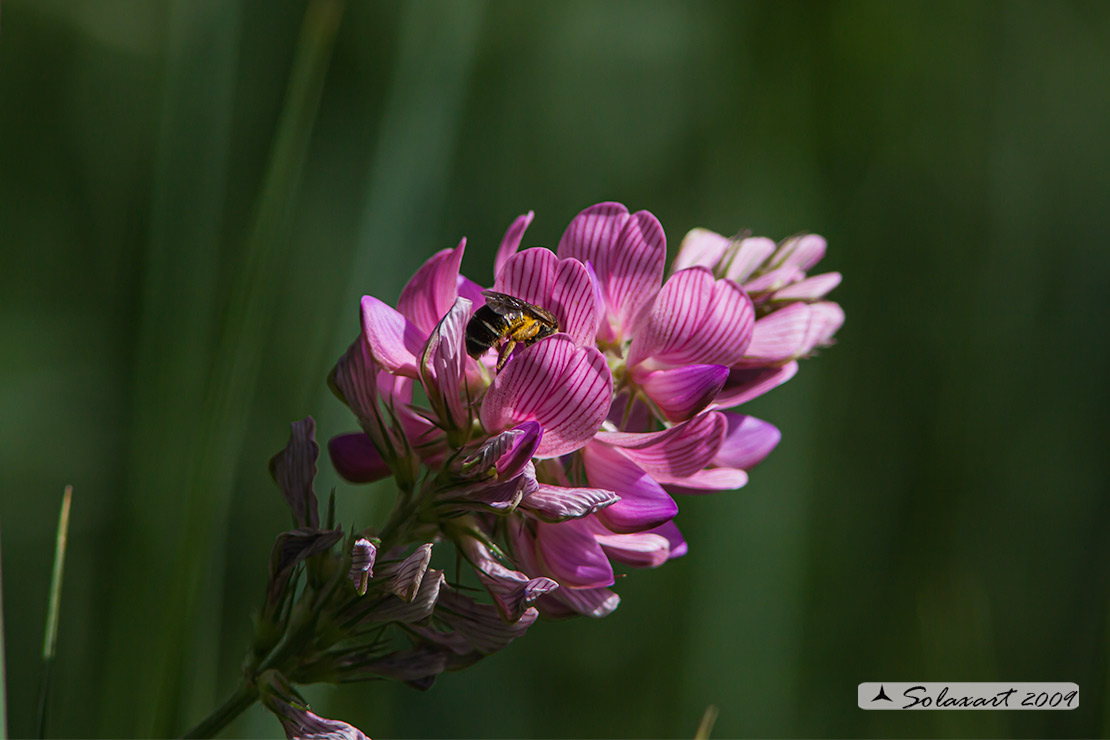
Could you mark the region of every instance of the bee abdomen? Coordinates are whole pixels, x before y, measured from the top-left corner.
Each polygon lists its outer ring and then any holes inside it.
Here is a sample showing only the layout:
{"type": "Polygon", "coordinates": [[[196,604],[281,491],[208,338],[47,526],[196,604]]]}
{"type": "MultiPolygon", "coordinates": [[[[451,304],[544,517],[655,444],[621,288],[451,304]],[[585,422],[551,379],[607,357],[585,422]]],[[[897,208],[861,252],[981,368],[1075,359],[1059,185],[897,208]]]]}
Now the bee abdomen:
{"type": "Polygon", "coordinates": [[[487,306],[482,306],[477,310],[468,323],[465,334],[466,350],[471,357],[477,358],[491,348],[502,336],[505,319],[487,306]]]}

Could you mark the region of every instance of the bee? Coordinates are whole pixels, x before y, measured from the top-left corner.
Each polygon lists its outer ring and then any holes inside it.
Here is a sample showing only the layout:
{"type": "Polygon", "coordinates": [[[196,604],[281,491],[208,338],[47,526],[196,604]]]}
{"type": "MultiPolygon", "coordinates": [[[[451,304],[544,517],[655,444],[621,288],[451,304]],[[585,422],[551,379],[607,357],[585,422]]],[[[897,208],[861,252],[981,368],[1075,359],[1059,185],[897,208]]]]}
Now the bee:
{"type": "Polygon", "coordinates": [[[490,349],[500,340],[505,340],[499,349],[496,368],[499,372],[508,360],[513,350],[518,343],[526,346],[559,332],[558,322],[553,314],[542,308],[515,297],[487,289],[483,293],[487,302],[475,312],[467,325],[465,334],[466,348],[469,355],[476,359],[490,349]]]}

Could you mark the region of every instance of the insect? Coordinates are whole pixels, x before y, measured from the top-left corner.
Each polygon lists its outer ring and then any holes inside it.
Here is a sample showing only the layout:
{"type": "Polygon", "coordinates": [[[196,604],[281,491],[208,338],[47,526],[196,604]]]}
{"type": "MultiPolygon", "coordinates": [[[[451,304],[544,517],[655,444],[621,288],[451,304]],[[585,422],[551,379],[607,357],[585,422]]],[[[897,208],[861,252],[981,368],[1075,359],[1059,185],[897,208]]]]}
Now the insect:
{"type": "Polygon", "coordinates": [[[499,349],[496,368],[499,372],[508,360],[514,348],[518,343],[526,346],[559,332],[558,322],[553,314],[542,308],[515,297],[487,289],[483,293],[487,302],[475,312],[467,325],[465,335],[467,353],[476,359],[490,349],[500,340],[505,340],[499,349]]]}

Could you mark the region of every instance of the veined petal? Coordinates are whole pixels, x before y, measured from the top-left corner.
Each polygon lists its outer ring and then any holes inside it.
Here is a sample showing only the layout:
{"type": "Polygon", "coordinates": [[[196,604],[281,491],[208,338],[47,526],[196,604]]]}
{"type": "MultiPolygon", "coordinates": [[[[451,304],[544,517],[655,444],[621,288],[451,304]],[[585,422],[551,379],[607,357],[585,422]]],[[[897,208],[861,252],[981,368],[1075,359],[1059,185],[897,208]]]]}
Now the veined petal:
{"type": "Polygon", "coordinates": [[[498,273],[494,283],[494,291],[507,294],[552,311],[552,291],[559,260],[552,251],[542,248],[533,248],[514,254],[508,258],[498,273]]]}
{"type": "Polygon", "coordinates": [[[507,230],[502,240],[494,260],[494,272],[495,278],[499,276],[507,260],[516,253],[519,248],[524,232],[533,220],[534,212],[530,211],[527,213],[517,217],[507,230]]]}
{"type": "Polygon", "coordinates": [[[735,407],[759,396],[789,380],[798,370],[798,363],[794,361],[781,366],[771,367],[732,368],[725,386],[708,408],[713,409],[725,409],[735,407]]]}
{"type": "Polygon", "coordinates": [[[787,286],[770,296],[772,301],[785,301],[798,300],[810,302],[819,300],[829,293],[841,283],[842,277],[839,272],[831,272],[812,276],[787,286]]]}
{"type": "Polygon", "coordinates": [[[558,588],[558,584],[550,578],[542,577],[530,578],[525,574],[502,565],[484,543],[473,537],[465,537],[459,544],[474,567],[479,578],[488,590],[504,620],[511,623],[520,619],[528,608],[541,596],[558,588]]]}
{"type": "Polygon", "coordinates": [[[622,204],[611,202],[603,202],[584,209],[570,223],[561,238],[557,248],[557,254],[562,259],[573,258],[585,263],[591,263],[604,289],[609,272],[609,259],[611,250],[629,217],[628,211],[622,204]]]}
{"type": "Polygon", "coordinates": [[[668,522],[652,530],[651,533],[660,535],[666,538],[669,544],[669,559],[673,559],[685,555],[689,549],[686,541],[677,526],[672,522],[668,522]]]}
{"type": "Polygon", "coordinates": [[[650,357],[664,363],[676,365],[697,364],[731,365],[741,358],[751,338],[755,318],[752,303],[741,287],[729,280],[715,280],[707,268],[693,267],[675,274],[665,284],[652,308],[643,333],[634,340],[629,356],[629,365],[635,365],[650,357]]]}
{"type": "Polygon", "coordinates": [[[781,438],[781,433],[774,425],[751,416],[725,412],[721,415],[727,420],[727,433],[713,461],[717,465],[749,470],[763,460],[777,445],[781,438]]]}
{"type": "Polygon", "coordinates": [[[687,476],[703,468],[714,459],[725,437],[727,422],[724,416],[718,412],[705,412],[683,423],[658,432],[644,433],[600,432],[595,437],[596,443],[586,449],[594,450],[605,444],[621,448],[625,456],[660,483],[670,482],[687,476]]]}
{"type": "Polygon", "coordinates": [[[617,534],[608,531],[599,525],[593,530],[595,538],[609,557],[632,566],[646,568],[657,567],[668,560],[670,553],[670,544],[666,537],[652,532],[617,534]]]}
{"type": "Polygon", "coordinates": [[[816,347],[830,345],[833,336],[843,324],[845,318],[843,310],[838,304],[831,302],[819,302],[810,305],[811,318],[806,337],[803,343],[802,354],[808,354],[816,347]]]}
{"type": "Polygon", "coordinates": [[[435,326],[423,350],[421,364],[421,380],[430,404],[445,429],[467,429],[471,421],[461,393],[465,390],[465,331],[470,315],[471,302],[465,298],[459,297],[443,317],[435,326]]]}
{"type": "Polygon", "coordinates": [[[632,375],[634,382],[639,385],[668,421],[679,422],[690,418],[705,408],[722,389],[729,375],[729,368],[723,365],[711,365],[697,364],[681,366],[664,370],[646,371],[640,366],[633,368],[632,375]]]}
{"type": "Polygon", "coordinates": [[[543,437],[543,427],[536,421],[526,421],[513,429],[521,433],[514,439],[507,452],[498,458],[496,464],[498,476],[503,479],[515,477],[530,463],[543,437]]]}
{"type": "Polygon", "coordinates": [[[714,270],[721,260],[732,241],[727,237],[704,228],[695,228],[687,233],[672,264],[672,273],[677,272],[690,267],[699,266],[714,270]]]}
{"type": "Polygon", "coordinates": [[[389,578],[389,586],[393,593],[406,602],[411,602],[419,591],[421,582],[428,571],[432,553],[432,543],[426,543],[416,548],[413,553],[400,562],[396,561],[380,565],[379,570],[379,578],[389,578]]]}
{"type": "Polygon", "coordinates": [[[440,595],[436,612],[437,616],[452,633],[465,639],[471,649],[487,655],[504,648],[514,639],[522,635],[538,616],[538,612],[533,608],[526,609],[519,619],[511,624],[505,623],[494,606],[477,603],[471,598],[452,590],[444,590],[440,595]]]}
{"type": "Polygon", "coordinates": [[[614,579],[611,564],[587,525],[580,520],[571,520],[555,524],[539,523],[536,528],[536,548],[545,570],[563,586],[574,588],[593,588],[613,585],[614,579]]]}
{"type": "Polygon", "coordinates": [[[310,416],[292,423],[289,441],[283,450],[271,458],[269,465],[271,475],[281,491],[292,511],[298,527],[316,528],[319,524],[317,500],[314,490],[313,482],[317,471],[316,464],[319,454],[319,447],[315,440],[315,420],[310,416]]]}
{"type": "Polygon", "coordinates": [[[685,478],[667,484],[666,489],[669,493],[684,495],[699,495],[739,489],[747,484],[748,474],[743,470],[733,468],[721,467],[719,468],[709,468],[696,472],[685,478]]]}
{"type": "Polygon", "coordinates": [[[418,378],[417,365],[428,332],[422,331],[402,314],[373,296],[364,296],[361,303],[363,335],[376,362],[389,372],[414,378],[418,378]]]}
{"type": "Polygon", "coordinates": [[[725,277],[739,284],[743,284],[776,250],[776,245],[774,241],[765,237],[750,237],[741,240],[725,272],[725,277]]]}
{"type": "Polygon", "coordinates": [[[461,274],[459,274],[457,282],[457,293],[459,297],[465,298],[471,302],[471,308],[472,312],[485,303],[485,298],[482,292],[483,288],[473,281],[461,274]]]}
{"type": "Polygon", "coordinates": [[[642,531],[659,525],[673,518],[678,510],[677,504],[655,480],[626,456],[623,451],[600,443],[593,443],[586,447],[583,454],[588,481],[593,486],[613,491],[620,497],[619,501],[599,511],[595,515],[611,531],[619,533],[642,531]]]}
{"type": "Polygon", "coordinates": [[[590,346],[594,345],[601,308],[596,298],[595,285],[585,265],[573,258],[559,260],[550,299],[553,312],[559,321],[560,330],[567,334],[580,346],[590,346]]]}
{"type": "Polygon", "coordinates": [[[579,348],[568,336],[559,334],[533,344],[514,357],[497,376],[484,398],[481,413],[482,425],[492,433],[533,419],[543,426],[543,437],[534,454],[540,458],[560,456],[579,448],[591,438],[605,419],[612,397],[612,379],[605,359],[597,349],[592,347],[579,348]]]}
{"type": "Polygon", "coordinates": [[[766,299],[766,294],[775,292],[792,283],[802,279],[805,274],[793,265],[787,265],[770,270],[750,279],[743,283],[743,288],[751,295],[762,301],[766,299]]]}
{"type": "Polygon", "coordinates": [[[811,319],[810,305],[798,302],[784,307],[767,315],[756,321],[751,341],[743,357],[738,364],[742,366],[763,366],[784,363],[797,357],[803,349],[811,319]]]}
{"type": "Polygon", "coordinates": [[[351,564],[348,576],[360,596],[366,593],[369,581],[373,576],[373,568],[376,558],[376,546],[366,538],[360,538],[352,545],[351,564]]]}
{"type": "Polygon", "coordinates": [[[457,297],[458,278],[466,241],[464,237],[455,249],[445,249],[435,254],[422,265],[402,290],[397,309],[426,336],[450,308],[457,297]]]}
{"type": "Polygon", "coordinates": [[[353,483],[369,483],[390,475],[390,469],[381,456],[370,437],[362,431],[334,436],[328,441],[328,449],[333,465],[338,473],[346,480],[353,483]]]}
{"type": "Polygon", "coordinates": [[[608,588],[584,589],[569,589],[563,588],[540,600],[540,607],[546,615],[556,618],[572,616],[576,614],[597,618],[608,616],[619,606],[620,596],[608,588]]]}
{"type": "Polygon", "coordinates": [[[826,250],[826,240],[821,236],[814,234],[805,234],[785,240],[771,260],[772,264],[776,267],[792,267],[803,273],[807,271],[815,265],[824,257],[826,250]]]}
{"type": "Polygon", "coordinates": [[[526,509],[543,521],[556,522],[585,517],[619,501],[619,496],[612,491],[594,488],[573,488],[540,483],[537,490],[523,499],[521,508],[526,509]]]}
{"type": "Polygon", "coordinates": [[[610,308],[610,315],[615,318],[617,332],[624,337],[635,336],[660,289],[665,269],[666,241],[663,229],[654,215],[644,209],[631,215],[624,225],[610,253],[605,276],[600,275],[610,308]]]}

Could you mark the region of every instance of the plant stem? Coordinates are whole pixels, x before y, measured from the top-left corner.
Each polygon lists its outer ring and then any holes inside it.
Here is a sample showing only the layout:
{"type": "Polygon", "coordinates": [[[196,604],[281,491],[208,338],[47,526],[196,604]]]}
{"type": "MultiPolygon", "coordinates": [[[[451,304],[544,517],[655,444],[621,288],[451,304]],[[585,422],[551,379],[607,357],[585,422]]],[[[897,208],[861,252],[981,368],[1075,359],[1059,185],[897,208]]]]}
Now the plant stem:
{"type": "Polygon", "coordinates": [[[43,649],[43,670],[39,697],[37,738],[45,738],[46,722],[51,670],[56,651],[61,591],[72,496],[73,490],[72,486],[66,486],[61,507],[57,530],[55,555],[49,599],[43,649]]]}
{"type": "Polygon", "coordinates": [[[256,686],[245,682],[240,684],[234,693],[220,706],[183,736],[185,738],[209,738],[213,737],[241,713],[252,705],[258,699],[258,690],[256,686]]]}

